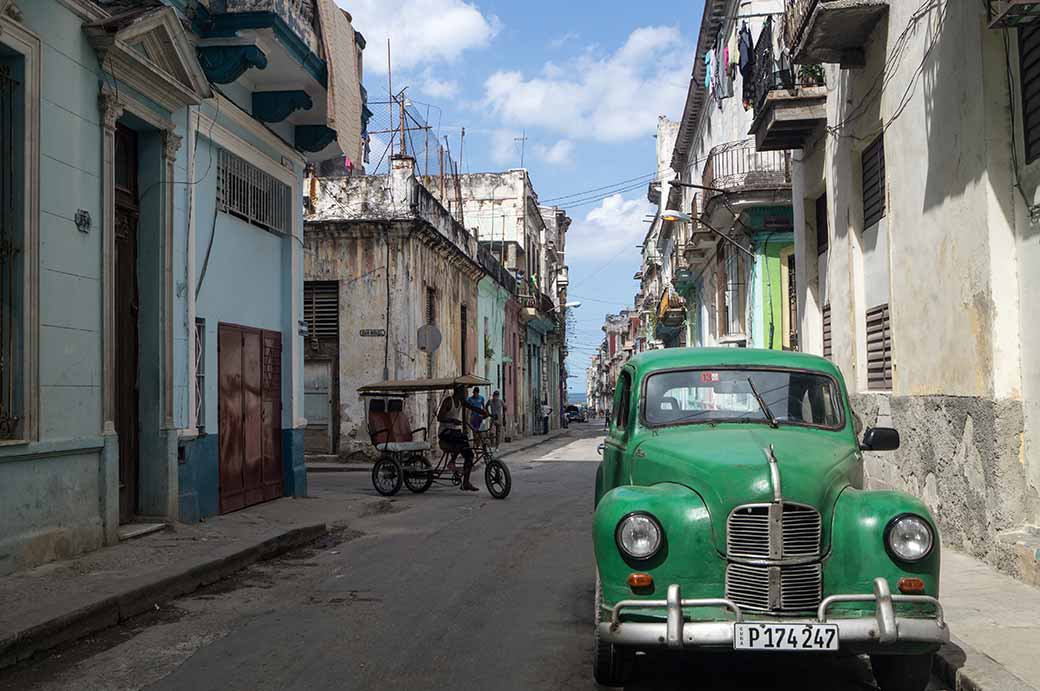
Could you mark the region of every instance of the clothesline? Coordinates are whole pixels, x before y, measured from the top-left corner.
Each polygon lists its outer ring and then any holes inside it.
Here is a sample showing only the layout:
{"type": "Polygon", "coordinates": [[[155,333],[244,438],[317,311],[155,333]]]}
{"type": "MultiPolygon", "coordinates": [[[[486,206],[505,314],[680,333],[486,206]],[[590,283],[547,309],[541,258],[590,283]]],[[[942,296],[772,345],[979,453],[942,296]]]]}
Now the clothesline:
{"type": "Polygon", "coordinates": [[[732,18],[734,20],[758,18],[767,17],[779,16],[785,13],[781,11],[782,12],[763,13],[759,13],[742,15],[738,15],[732,18]]]}

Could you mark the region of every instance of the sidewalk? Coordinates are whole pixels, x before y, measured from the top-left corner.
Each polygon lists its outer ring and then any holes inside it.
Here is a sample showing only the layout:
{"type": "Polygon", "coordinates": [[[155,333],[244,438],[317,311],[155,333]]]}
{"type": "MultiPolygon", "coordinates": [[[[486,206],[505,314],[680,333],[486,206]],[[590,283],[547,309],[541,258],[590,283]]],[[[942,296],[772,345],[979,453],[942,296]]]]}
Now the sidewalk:
{"type": "MultiPolygon", "coordinates": [[[[306,467],[308,472],[371,472],[372,463],[366,462],[341,462],[333,460],[331,456],[320,456],[312,457],[308,456],[306,460],[306,467]]],[[[502,444],[495,455],[496,458],[503,459],[515,454],[523,452],[567,434],[570,429],[558,429],[551,432],[547,435],[534,435],[502,444]]]]}
{"type": "Polygon", "coordinates": [[[1040,687],[1040,588],[1033,587],[999,573],[977,560],[947,549],[942,555],[940,598],[954,641],[940,653],[938,669],[952,689],[996,691],[1037,691],[1040,687]]]}
{"type": "Polygon", "coordinates": [[[345,525],[347,520],[379,508],[380,497],[347,498],[320,493],[316,498],[284,498],[194,524],[175,524],[166,529],[71,559],[0,577],[0,670],[36,653],[91,634],[229,576],[255,562],[265,560],[314,541],[345,525]]]}

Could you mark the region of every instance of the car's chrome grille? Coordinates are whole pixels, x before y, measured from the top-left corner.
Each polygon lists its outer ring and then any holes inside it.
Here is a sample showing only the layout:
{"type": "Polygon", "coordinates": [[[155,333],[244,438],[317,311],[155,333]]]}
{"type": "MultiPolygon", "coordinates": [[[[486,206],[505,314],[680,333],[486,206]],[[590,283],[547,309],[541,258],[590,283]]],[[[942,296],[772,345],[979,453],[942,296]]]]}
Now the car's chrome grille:
{"type": "Polygon", "coordinates": [[[727,566],[726,577],[726,598],[743,607],[760,610],[768,610],[770,601],[769,594],[769,567],[756,566],[736,563],[732,563],[727,566]]]}
{"type": "Polygon", "coordinates": [[[727,566],[726,579],[726,598],[745,608],[763,611],[802,611],[815,609],[821,600],[822,592],[822,569],[819,563],[783,566],[766,566],[732,563],[727,566]],[[770,587],[771,569],[778,572],[779,591],[771,600],[770,587]]]}
{"type": "MultiPolygon", "coordinates": [[[[737,507],[730,513],[727,523],[727,541],[726,550],[729,557],[761,559],[780,558],[780,550],[770,550],[770,504],[755,504],[737,507]]],[[[821,538],[821,516],[814,508],[785,502],[782,506],[781,535],[783,557],[811,557],[819,555],[821,538]]]]}
{"type": "Polygon", "coordinates": [[[781,610],[811,610],[816,608],[821,600],[822,586],[822,566],[818,563],[781,567],[780,576],[781,586],[780,590],[781,610]]]}
{"type": "Polygon", "coordinates": [[[821,530],[821,517],[818,511],[810,507],[793,504],[784,504],[782,527],[783,557],[816,556],[820,553],[821,530]]]}

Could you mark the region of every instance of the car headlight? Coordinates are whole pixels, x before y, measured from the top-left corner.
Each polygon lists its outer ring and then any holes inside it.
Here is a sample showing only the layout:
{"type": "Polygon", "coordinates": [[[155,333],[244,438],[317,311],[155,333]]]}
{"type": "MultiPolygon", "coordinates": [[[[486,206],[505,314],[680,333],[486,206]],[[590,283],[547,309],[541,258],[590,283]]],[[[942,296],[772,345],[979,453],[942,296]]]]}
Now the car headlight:
{"type": "Polygon", "coordinates": [[[662,531],[658,522],[649,513],[638,512],[627,515],[619,522],[615,534],[617,544],[623,553],[634,559],[647,559],[655,555],[661,546],[662,531]]]}
{"type": "Polygon", "coordinates": [[[934,541],[933,530],[927,521],[918,515],[910,514],[903,514],[892,519],[886,528],[885,535],[886,547],[893,556],[900,560],[907,562],[915,562],[924,558],[931,552],[934,541]]]}

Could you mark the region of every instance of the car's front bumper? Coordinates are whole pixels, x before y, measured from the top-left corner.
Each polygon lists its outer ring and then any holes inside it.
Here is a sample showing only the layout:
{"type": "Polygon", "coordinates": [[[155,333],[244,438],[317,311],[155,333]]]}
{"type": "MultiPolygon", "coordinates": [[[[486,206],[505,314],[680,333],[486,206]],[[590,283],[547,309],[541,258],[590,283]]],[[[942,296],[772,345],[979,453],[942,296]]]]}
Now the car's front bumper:
{"type": "MultiPolygon", "coordinates": [[[[842,650],[857,652],[897,652],[901,647],[936,648],[951,639],[939,601],[934,597],[891,594],[886,580],[877,577],[874,582],[874,594],[835,595],[825,598],[819,606],[816,618],[779,618],[774,621],[792,624],[832,624],[838,627],[839,644],[842,650]],[[834,603],[875,602],[876,610],[874,616],[852,618],[828,617],[828,611],[834,603]],[[935,608],[934,616],[925,618],[896,616],[895,603],[927,604],[935,608]]],[[[682,599],[679,585],[668,586],[667,600],[627,600],[619,602],[610,609],[610,621],[598,624],[601,640],[620,645],[641,648],[665,647],[676,649],[733,649],[734,623],[748,621],[739,605],[727,599],[682,599]],[[682,610],[701,607],[722,608],[732,612],[733,619],[721,621],[686,621],[682,610]],[[652,610],[665,609],[666,622],[623,621],[622,614],[626,609],[652,610]]]]}

